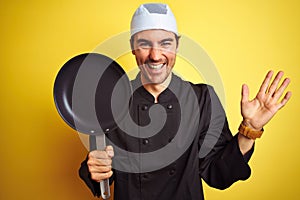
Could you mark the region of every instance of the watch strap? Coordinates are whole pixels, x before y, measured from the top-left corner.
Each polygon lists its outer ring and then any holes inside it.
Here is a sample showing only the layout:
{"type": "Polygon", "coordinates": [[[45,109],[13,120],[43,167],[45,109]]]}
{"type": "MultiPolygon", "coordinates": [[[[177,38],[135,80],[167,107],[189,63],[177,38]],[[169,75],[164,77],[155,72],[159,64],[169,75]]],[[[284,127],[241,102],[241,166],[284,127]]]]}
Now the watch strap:
{"type": "Polygon", "coordinates": [[[247,126],[242,123],[241,123],[238,130],[239,130],[239,133],[250,139],[254,139],[255,140],[256,138],[260,138],[262,135],[264,131],[263,129],[259,131],[256,131],[247,126]]]}

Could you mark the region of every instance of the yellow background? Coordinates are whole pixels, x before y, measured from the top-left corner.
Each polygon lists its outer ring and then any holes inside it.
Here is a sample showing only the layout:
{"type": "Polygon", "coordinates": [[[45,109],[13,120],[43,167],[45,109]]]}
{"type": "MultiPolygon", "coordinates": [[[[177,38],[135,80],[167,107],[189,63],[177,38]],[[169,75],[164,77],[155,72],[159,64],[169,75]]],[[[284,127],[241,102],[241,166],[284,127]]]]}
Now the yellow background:
{"type": "MultiPolygon", "coordinates": [[[[1,39],[0,80],[1,93],[0,130],[0,199],[6,200],[25,199],[73,200],[94,199],[76,173],[87,152],[76,133],[65,124],[57,113],[53,102],[52,91],[55,76],[62,65],[71,57],[80,53],[92,51],[101,42],[112,36],[128,30],[130,19],[134,11],[142,1],[131,0],[123,1],[103,1],[97,0],[77,1],[73,0],[55,1],[1,1],[0,6],[1,39]]],[[[300,160],[299,155],[299,110],[300,23],[300,3],[296,0],[274,1],[194,0],[171,0],[162,2],[168,3],[177,17],[179,32],[190,37],[204,48],[215,63],[222,78],[226,95],[226,107],[231,129],[235,132],[241,119],[239,110],[240,90],[242,83],[248,83],[253,97],[268,69],[283,70],[291,78],[292,82],[289,88],[294,93],[289,103],[265,128],[265,134],[256,144],[256,150],[250,162],[252,174],[248,181],[235,183],[230,189],[219,191],[205,186],[205,195],[207,200],[231,199],[257,200],[264,199],[299,199],[300,160]]]]}

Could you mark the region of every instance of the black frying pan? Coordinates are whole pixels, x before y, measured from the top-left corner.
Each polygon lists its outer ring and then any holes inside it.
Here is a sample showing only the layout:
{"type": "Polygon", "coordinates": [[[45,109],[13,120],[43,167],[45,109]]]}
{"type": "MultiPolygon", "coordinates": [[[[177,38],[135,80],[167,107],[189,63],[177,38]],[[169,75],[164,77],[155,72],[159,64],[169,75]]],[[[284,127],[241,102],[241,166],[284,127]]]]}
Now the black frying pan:
{"type": "MultiPolygon", "coordinates": [[[[56,107],[60,115],[69,126],[81,133],[88,134],[90,135],[90,150],[100,149],[102,150],[106,147],[104,133],[108,133],[112,130],[116,128],[118,123],[124,118],[128,110],[128,102],[124,102],[125,99],[129,99],[131,92],[131,87],[130,82],[124,71],[119,64],[106,56],[94,53],[87,53],[73,57],[63,65],[56,77],[54,85],[54,99],[56,107]],[[113,115],[111,107],[114,106],[114,111],[117,111],[118,115],[113,115]],[[114,96],[114,100],[112,102],[112,96],[114,96]]],[[[109,198],[110,194],[109,185],[109,180],[100,181],[101,195],[103,199],[109,198]]]]}

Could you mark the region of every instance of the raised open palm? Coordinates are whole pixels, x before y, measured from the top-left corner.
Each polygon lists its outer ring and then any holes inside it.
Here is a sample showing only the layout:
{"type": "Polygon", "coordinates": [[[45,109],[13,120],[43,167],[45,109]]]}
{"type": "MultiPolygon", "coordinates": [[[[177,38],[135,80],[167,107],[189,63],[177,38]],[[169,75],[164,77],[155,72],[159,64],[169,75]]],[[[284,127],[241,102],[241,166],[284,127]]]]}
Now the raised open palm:
{"type": "Polygon", "coordinates": [[[271,84],[273,73],[273,71],[269,71],[266,76],[256,96],[253,100],[249,100],[249,90],[247,85],[245,83],[242,87],[241,111],[243,118],[243,123],[253,129],[257,130],[261,130],[265,124],[267,124],[270,120],[277,112],[280,109],[287,103],[291,96],[291,92],[286,92],[284,96],[283,95],[285,90],[290,82],[290,78],[285,78],[279,87],[280,80],[282,79],[284,73],[281,71],[279,71],[271,84]]]}

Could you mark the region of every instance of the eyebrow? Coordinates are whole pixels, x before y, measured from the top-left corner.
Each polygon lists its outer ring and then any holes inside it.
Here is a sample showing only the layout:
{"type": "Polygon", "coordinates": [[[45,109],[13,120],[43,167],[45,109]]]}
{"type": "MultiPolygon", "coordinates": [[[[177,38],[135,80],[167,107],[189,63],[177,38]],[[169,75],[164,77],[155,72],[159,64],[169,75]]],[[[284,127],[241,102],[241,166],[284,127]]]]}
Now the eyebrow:
{"type": "MultiPolygon", "coordinates": [[[[168,38],[164,39],[158,42],[160,44],[166,42],[172,42],[175,40],[172,38],[168,38]]],[[[137,43],[143,43],[143,42],[147,43],[151,43],[152,42],[146,39],[139,39],[138,38],[137,43]]]]}
{"type": "Polygon", "coordinates": [[[144,43],[142,42],[150,43],[150,41],[145,39],[139,39],[138,38],[137,43],[144,43]]]}
{"type": "Polygon", "coordinates": [[[168,38],[164,39],[159,42],[160,44],[166,42],[173,42],[175,40],[172,38],[168,38]]]}

